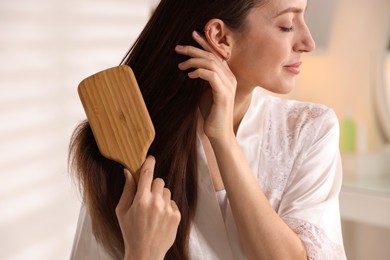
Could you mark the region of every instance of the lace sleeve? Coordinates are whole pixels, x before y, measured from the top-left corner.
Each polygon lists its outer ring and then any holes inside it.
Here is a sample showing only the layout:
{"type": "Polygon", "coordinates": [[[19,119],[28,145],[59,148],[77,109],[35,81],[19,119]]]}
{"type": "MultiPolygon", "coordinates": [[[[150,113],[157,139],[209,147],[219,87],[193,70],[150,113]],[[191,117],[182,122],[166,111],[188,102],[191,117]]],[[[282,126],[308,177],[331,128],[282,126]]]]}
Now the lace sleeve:
{"type": "Polygon", "coordinates": [[[298,155],[294,163],[289,180],[283,193],[278,213],[281,217],[300,238],[306,247],[309,259],[322,260],[339,260],[346,259],[343,244],[338,198],[341,187],[342,179],[342,171],[340,155],[338,146],[339,130],[337,118],[332,110],[310,123],[318,131],[312,131],[315,135],[303,134],[301,141],[303,145],[300,150],[302,153],[298,155]]]}
{"type": "Polygon", "coordinates": [[[285,218],[283,219],[286,223],[298,236],[304,244],[307,252],[308,260],[318,260],[322,259],[327,260],[342,260],[346,259],[344,250],[343,246],[332,241],[326,236],[324,231],[317,227],[307,222],[298,219],[290,218],[285,218]]]}

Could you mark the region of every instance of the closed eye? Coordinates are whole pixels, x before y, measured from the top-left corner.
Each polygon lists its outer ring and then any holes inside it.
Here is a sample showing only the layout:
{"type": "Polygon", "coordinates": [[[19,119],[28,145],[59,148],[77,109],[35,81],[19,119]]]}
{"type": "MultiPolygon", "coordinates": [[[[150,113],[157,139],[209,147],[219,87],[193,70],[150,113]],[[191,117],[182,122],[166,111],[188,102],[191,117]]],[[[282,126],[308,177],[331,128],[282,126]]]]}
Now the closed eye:
{"type": "Polygon", "coordinates": [[[291,32],[295,29],[292,27],[280,27],[281,31],[284,32],[291,32]]]}

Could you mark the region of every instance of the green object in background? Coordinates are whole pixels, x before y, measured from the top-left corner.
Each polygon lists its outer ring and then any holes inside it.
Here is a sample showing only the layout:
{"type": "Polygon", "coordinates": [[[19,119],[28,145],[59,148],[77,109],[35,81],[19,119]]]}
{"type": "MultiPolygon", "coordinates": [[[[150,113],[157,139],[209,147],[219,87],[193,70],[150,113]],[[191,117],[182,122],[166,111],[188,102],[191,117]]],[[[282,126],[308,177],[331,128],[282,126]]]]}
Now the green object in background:
{"type": "Polygon", "coordinates": [[[354,118],[347,116],[349,117],[345,117],[341,123],[341,133],[340,148],[342,152],[355,152],[356,150],[356,125],[353,119],[354,118]]]}

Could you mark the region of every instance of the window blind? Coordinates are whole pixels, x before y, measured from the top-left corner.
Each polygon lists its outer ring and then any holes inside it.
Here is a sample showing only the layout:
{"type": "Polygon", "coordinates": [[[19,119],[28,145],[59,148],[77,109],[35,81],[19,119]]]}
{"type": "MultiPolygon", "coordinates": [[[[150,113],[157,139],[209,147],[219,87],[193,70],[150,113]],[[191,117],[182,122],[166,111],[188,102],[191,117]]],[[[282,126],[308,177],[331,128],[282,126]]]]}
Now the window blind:
{"type": "Polygon", "coordinates": [[[150,13],[152,1],[138,0],[18,0],[18,1],[0,1],[0,181],[0,239],[1,243],[0,259],[69,259],[80,205],[80,198],[67,173],[67,152],[70,135],[75,127],[85,116],[76,89],[80,81],[86,77],[101,70],[118,64],[145,24],[150,13]]]}

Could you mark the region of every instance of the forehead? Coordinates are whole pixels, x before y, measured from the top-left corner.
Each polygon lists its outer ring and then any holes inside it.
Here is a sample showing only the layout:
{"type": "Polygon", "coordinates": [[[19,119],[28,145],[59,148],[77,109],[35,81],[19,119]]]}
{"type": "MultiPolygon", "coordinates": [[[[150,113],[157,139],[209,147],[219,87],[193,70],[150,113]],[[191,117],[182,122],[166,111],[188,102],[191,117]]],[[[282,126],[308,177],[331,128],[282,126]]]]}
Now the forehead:
{"type": "Polygon", "coordinates": [[[293,13],[295,14],[304,13],[307,7],[307,0],[268,0],[265,4],[258,7],[252,11],[260,13],[270,19],[279,17],[280,16],[284,14],[293,13]]]}

